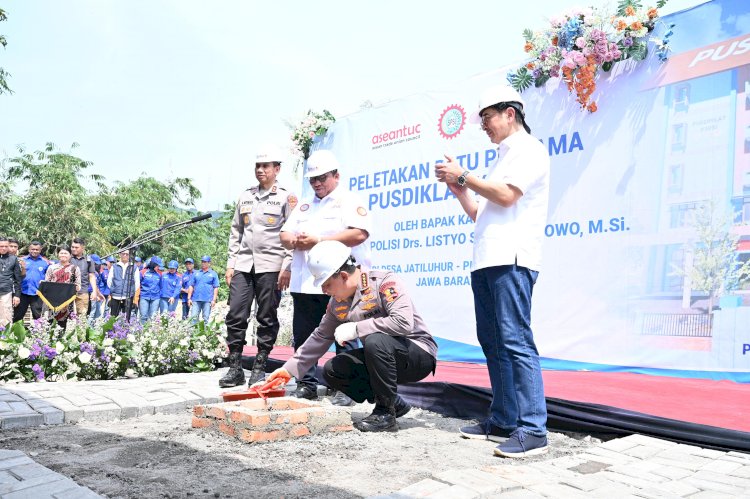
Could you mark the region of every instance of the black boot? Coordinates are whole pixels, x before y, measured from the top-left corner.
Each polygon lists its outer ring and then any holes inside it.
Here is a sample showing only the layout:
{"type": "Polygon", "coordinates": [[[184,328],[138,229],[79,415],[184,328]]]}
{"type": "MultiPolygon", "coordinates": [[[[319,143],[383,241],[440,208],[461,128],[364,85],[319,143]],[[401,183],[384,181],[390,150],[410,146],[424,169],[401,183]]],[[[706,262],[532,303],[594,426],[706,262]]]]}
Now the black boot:
{"type": "Polygon", "coordinates": [[[248,386],[265,379],[265,369],[268,357],[270,352],[263,350],[259,350],[256,355],[253,366],[252,371],[248,380],[248,386]]]}
{"type": "Polygon", "coordinates": [[[394,404],[394,399],[379,396],[375,396],[375,408],[371,414],[355,424],[355,427],[362,432],[382,432],[386,431],[393,432],[398,431],[398,424],[396,418],[394,404]]]}
{"type": "Polygon", "coordinates": [[[403,416],[409,412],[412,406],[398,395],[397,394],[394,403],[395,417],[398,418],[403,416]]]}
{"type": "Polygon", "coordinates": [[[229,368],[225,375],[219,380],[219,386],[223,388],[236,386],[244,384],[245,378],[244,372],[241,363],[241,351],[234,352],[230,352],[227,362],[229,368]]]}

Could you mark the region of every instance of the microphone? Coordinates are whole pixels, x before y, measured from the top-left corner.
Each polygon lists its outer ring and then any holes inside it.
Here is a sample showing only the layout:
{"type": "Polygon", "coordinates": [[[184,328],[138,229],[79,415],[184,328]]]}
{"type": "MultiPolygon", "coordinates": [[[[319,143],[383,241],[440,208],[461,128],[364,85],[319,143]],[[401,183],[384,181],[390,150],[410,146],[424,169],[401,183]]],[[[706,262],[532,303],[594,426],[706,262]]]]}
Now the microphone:
{"type": "Polygon", "coordinates": [[[213,217],[211,213],[206,213],[208,214],[199,215],[194,217],[189,220],[189,223],[193,223],[202,221],[213,217]]]}

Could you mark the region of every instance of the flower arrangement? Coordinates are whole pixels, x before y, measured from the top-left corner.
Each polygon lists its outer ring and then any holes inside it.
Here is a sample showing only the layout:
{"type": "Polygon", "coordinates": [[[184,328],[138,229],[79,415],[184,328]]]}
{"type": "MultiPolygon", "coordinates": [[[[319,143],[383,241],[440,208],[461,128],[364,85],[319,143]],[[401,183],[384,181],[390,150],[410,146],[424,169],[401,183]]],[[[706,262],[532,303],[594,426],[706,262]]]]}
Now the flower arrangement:
{"type": "Polygon", "coordinates": [[[596,76],[599,69],[609,71],[614,63],[625,59],[642,60],[647,56],[649,40],[656,44],[656,53],[662,62],[666,60],[670,48],[668,44],[674,25],[668,26],[662,40],[649,39],[647,35],[653,31],[659,19],[658,9],[663,7],[669,0],[658,0],[655,7],[642,7],[640,0],[619,0],[616,13],[612,15],[602,9],[590,8],[574,9],[550,20],[550,26],[542,31],[533,32],[528,29],[524,30],[525,45],[524,49],[533,58],[514,73],[508,75],[509,84],[520,92],[534,84],[537,88],[543,85],[551,78],[562,78],[570,92],[574,92],[581,108],[595,113],[598,104],[591,97],[596,88],[596,76]]]}
{"type": "Polygon", "coordinates": [[[156,315],[143,326],[134,318],[128,323],[123,316],[99,319],[90,327],[86,318],[71,315],[65,332],[53,322],[41,319],[34,321],[27,331],[20,322],[7,329],[0,328],[0,381],[18,381],[115,379],[124,376],[151,376],[173,372],[196,372],[213,369],[214,361],[226,356],[226,329],[214,322],[195,326],[170,314],[156,315]]]}
{"type": "Polygon", "coordinates": [[[330,126],[335,122],[335,118],[329,111],[325,110],[321,113],[309,110],[304,118],[295,125],[287,124],[292,130],[291,139],[294,145],[293,150],[294,154],[306,160],[309,156],[311,147],[315,137],[324,135],[330,126]]]}

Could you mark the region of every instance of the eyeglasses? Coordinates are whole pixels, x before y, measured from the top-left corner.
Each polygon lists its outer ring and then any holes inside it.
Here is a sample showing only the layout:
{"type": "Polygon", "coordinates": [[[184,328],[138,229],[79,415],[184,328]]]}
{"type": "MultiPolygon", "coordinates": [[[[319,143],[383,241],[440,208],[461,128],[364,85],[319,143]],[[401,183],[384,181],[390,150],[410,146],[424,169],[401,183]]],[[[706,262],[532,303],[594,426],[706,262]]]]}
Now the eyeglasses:
{"type": "Polygon", "coordinates": [[[309,178],[309,184],[313,184],[317,182],[321,183],[325,182],[329,175],[330,174],[326,173],[321,175],[312,177],[309,178]]]}
{"type": "Polygon", "coordinates": [[[496,114],[489,113],[485,113],[480,115],[480,124],[482,127],[486,126],[486,125],[496,114]]]}

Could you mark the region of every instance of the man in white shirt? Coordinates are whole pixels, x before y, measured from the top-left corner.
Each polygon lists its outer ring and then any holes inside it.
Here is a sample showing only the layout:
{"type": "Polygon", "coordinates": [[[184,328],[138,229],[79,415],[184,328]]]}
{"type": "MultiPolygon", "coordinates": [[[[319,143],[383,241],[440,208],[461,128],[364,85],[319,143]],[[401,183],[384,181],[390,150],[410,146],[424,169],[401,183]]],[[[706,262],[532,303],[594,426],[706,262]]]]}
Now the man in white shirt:
{"type": "MultiPolygon", "coordinates": [[[[307,162],[306,175],[314,192],[313,196],[299,204],[281,230],[280,237],[283,247],[293,250],[290,289],[294,306],[293,323],[292,327],[295,351],[303,344],[319,324],[326,310],[329,300],[319,286],[315,286],[306,262],[308,251],[322,240],[337,240],[351,248],[357,264],[365,268],[370,268],[370,253],[366,241],[371,230],[371,216],[362,201],[339,184],[338,161],[331,151],[319,150],[312,153],[307,162]]],[[[315,365],[302,378],[297,380],[297,389],[293,395],[302,398],[317,399],[317,380],[315,376],[315,365]]],[[[351,399],[341,392],[335,392],[332,402],[337,405],[351,405],[351,399]]]]}
{"type": "Polygon", "coordinates": [[[524,114],[524,103],[519,93],[507,86],[489,88],[481,96],[478,111],[471,118],[481,125],[491,141],[498,146],[497,160],[484,179],[471,175],[450,157],[445,163],[436,165],[436,174],[440,182],[446,182],[466,213],[476,222],[473,256],[472,289],[474,295],[477,336],[486,358],[493,394],[489,418],[480,424],[461,427],[460,432],[465,438],[488,439],[500,443],[493,453],[505,457],[525,457],[547,452],[546,424],[547,416],[540,363],[531,328],[531,297],[541,264],[541,248],[546,221],[549,192],[549,155],[543,145],[531,135],[524,114]],[[470,190],[479,195],[477,200],[470,190]]]}

